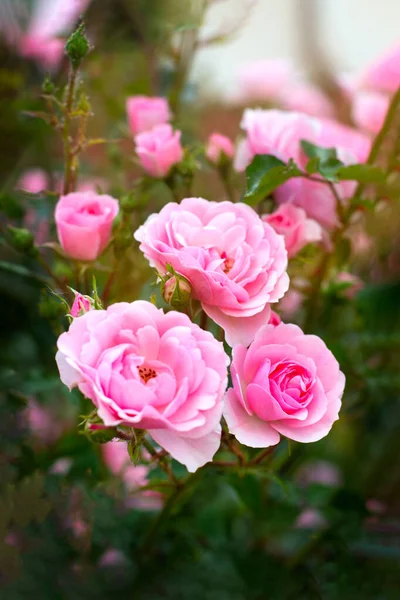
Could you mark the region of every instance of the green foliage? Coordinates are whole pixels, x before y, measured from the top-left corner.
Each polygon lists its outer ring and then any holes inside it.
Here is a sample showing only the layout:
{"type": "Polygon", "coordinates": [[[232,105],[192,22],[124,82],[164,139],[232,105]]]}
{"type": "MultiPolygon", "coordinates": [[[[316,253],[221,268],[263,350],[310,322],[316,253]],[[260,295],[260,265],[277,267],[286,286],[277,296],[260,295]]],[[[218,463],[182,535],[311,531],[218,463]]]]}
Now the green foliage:
{"type": "Polygon", "coordinates": [[[246,191],[243,200],[249,205],[254,206],[273,192],[278,187],[293,177],[299,176],[300,172],[292,161],[287,165],[279,159],[272,155],[256,155],[251,163],[246,169],[246,191]]]}

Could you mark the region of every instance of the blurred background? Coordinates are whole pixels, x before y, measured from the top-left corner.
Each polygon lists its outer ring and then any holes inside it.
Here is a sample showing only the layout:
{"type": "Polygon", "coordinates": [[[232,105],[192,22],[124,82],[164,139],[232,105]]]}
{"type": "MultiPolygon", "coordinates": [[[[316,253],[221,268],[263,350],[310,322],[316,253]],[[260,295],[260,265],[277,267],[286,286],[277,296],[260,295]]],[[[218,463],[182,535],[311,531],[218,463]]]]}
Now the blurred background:
{"type": "MultiPolygon", "coordinates": [[[[201,472],[198,484],[180,501],[149,552],[142,553],[143,543],[157,518],[163,500],[158,492],[142,495],[137,487],[164,476],[143,459],[144,471],[132,471],[127,454],[116,458],[107,445],[95,444],[77,430],[82,416],[90,410],[87,402],[61,385],[54,361],[57,336],[68,326],[64,307],[48,290],[47,272],[30,257],[9,247],[6,225],[29,228],[38,244],[56,241],[53,213],[63,174],[62,144],[45,119],[47,107],[41,96],[43,80],[48,71],[60,97],[67,78],[67,61],[61,48],[83,11],[93,50],[82,67],[82,85],[93,112],[88,128],[91,137],[106,139],[108,143],[91,148],[82,156],[79,183],[121,197],[129,191],[138,175],[125,113],[126,98],[132,94],[168,95],[184,141],[195,157],[215,129],[236,141],[245,106],[281,106],[271,93],[255,99],[240,70],[257,59],[289,60],[292,80],[310,81],[329,97],[322,102],[330,117],[358,127],[351,102],[341,86],[343,72],[357,79],[373,61],[400,42],[400,2],[391,0],[193,0],[95,0],[70,13],[75,0],[0,0],[0,308],[1,314],[0,379],[0,598],[7,600],[85,600],[114,599],[119,595],[137,600],[311,600],[398,600],[400,585],[400,374],[400,260],[398,199],[383,202],[375,213],[366,211],[358,233],[344,244],[347,268],[357,278],[349,293],[334,285],[325,287],[311,330],[322,337],[345,370],[347,385],[341,418],[327,438],[311,445],[282,442],[267,466],[256,473],[201,472]],[[194,35],[200,40],[198,52],[181,64],[176,58],[179,44],[190,50],[194,35]],[[58,40],[49,53],[38,33],[45,28],[47,37],[58,40]],[[201,27],[198,17],[206,4],[211,6],[201,27]]],[[[135,246],[120,261],[114,295],[123,300],[148,299],[152,291],[148,267],[135,246]]],[[[169,190],[157,183],[133,216],[133,227],[172,199],[169,190]]],[[[211,169],[202,163],[192,194],[222,200],[224,190],[211,169]]],[[[295,291],[279,309],[287,322],[303,322],[303,296],[295,291]]],[[[48,247],[42,253],[61,279],[71,275],[68,265],[48,247]]],[[[294,268],[299,278],[315,257],[306,255],[294,268]]],[[[107,254],[98,276],[99,287],[103,286],[110,258],[107,254]]],[[[244,189],[244,175],[236,173],[234,183],[240,191],[244,189]]],[[[372,139],[376,131],[362,131],[372,139]]]]}

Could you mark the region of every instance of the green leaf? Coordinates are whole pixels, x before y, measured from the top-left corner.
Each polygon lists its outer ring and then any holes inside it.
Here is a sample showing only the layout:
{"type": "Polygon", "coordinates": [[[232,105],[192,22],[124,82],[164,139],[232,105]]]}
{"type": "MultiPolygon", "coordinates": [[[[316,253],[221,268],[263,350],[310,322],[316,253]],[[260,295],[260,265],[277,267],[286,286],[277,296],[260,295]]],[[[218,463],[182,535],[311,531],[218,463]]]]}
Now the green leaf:
{"type": "Polygon", "coordinates": [[[320,161],[318,171],[325,179],[331,182],[338,182],[338,173],[339,169],[343,167],[343,163],[339,160],[335,158],[330,158],[324,161],[320,161]]]}
{"type": "Polygon", "coordinates": [[[355,165],[343,166],[338,170],[337,175],[340,180],[349,180],[367,184],[370,183],[376,183],[380,184],[385,183],[387,175],[378,167],[367,164],[353,164],[355,165]]]}
{"type": "Polygon", "coordinates": [[[272,155],[256,155],[253,161],[246,169],[246,191],[243,200],[250,205],[255,205],[266,197],[278,187],[293,177],[299,176],[300,172],[292,160],[287,166],[284,162],[272,155]]]}
{"type": "Polygon", "coordinates": [[[337,159],[337,153],[335,148],[327,148],[318,146],[310,142],[305,140],[301,140],[301,145],[302,149],[308,158],[313,159],[317,158],[321,161],[326,161],[330,159],[337,159]]]}
{"type": "Polygon", "coordinates": [[[306,166],[306,172],[309,174],[313,174],[318,172],[320,160],[318,157],[313,157],[315,158],[310,159],[306,166]]]}

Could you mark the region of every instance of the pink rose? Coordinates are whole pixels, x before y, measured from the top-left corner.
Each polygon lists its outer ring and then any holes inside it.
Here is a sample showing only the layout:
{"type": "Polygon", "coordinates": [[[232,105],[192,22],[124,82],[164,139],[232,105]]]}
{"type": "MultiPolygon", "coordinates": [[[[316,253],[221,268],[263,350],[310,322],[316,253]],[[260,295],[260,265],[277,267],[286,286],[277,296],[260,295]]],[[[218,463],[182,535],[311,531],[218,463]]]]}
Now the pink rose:
{"type": "Polygon", "coordinates": [[[396,92],[400,85],[400,46],[395,47],[366,68],[361,78],[361,84],[369,88],[381,90],[392,93],[396,92]]]}
{"type": "Polygon", "coordinates": [[[91,311],[73,320],[68,332],[59,337],[56,358],[62,382],[71,389],[76,387],[95,404],[99,416],[106,426],[123,425],[146,430],[156,442],[192,472],[212,459],[220,444],[222,401],[227,382],[227,359],[222,344],[214,339],[212,335],[191,322],[188,316],[174,311],[165,314],[149,302],[137,301],[132,303],[117,303],[104,310],[91,311]]]}
{"type": "MultiPolygon", "coordinates": [[[[116,441],[112,441],[101,445],[102,455],[105,463],[111,472],[117,476],[121,476],[128,490],[136,492],[139,488],[148,485],[148,477],[149,467],[145,465],[136,465],[132,464],[129,454],[126,442],[116,441]]],[[[144,490],[134,498],[133,506],[139,507],[145,509],[159,509],[162,505],[162,498],[159,492],[151,490],[144,490]]]]}
{"type": "Polygon", "coordinates": [[[359,128],[373,134],[378,133],[382,127],[387,113],[390,101],[390,98],[384,94],[378,92],[368,91],[361,91],[353,96],[352,112],[352,116],[355,123],[359,128]]]}
{"type": "Polygon", "coordinates": [[[119,210],[118,201],[110,196],[106,195],[99,195],[93,192],[76,192],[60,197],[55,210],[55,218],[59,240],[64,252],[73,259],[85,261],[95,260],[102,252],[110,240],[113,221],[119,210]]]}
{"type": "Polygon", "coordinates": [[[41,64],[44,69],[55,70],[61,61],[64,54],[64,50],[65,42],[60,39],[52,38],[36,37],[32,35],[26,35],[21,40],[19,46],[20,55],[26,58],[34,60],[41,64]]]}
{"type": "Polygon", "coordinates": [[[221,159],[224,155],[229,158],[233,158],[234,152],[234,147],[232,141],[227,137],[218,133],[214,133],[210,135],[206,149],[206,156],[211,162],[215,163],[219,163],[221,159]]]}
{"type": "Polygon", "coordinates": [[[281,434],[291,439],[302,442],[314,442],[326,436],[338,416],[345,382],[345,378],[336,360],[320,338],[313,335],[305,335],[297,325],[281,324],[275,327],[267,325],[260,329],[249,348],[238,346],[234,348],[231,370],[233,387],[226,392],[224,415],[230,431],[242,443],[251,447],[267,447],[278,443],[281,434]]]}
{"type": "Polygon", "coordinates": [[[270,101],[276,99],[280,94],[282,87],[285,86],[293,75],[291,66],[288,60],[280,59],[271,59],[269,60],[258,60],[243,66],[239,72],[240,100],[243,101],[255,100],[262,101],[270,101]]]}
{"type": "Polygon", "coordinates": [[[129,128],[134,136],[140,133],[151,129],[155,126],[167,123],[172,118],[167,99],[160,97],[150,97],[137,95],[128,98],[126,102],[126,107],[128,118],[129,128]]]}
{"type": "Polygon", "coordinates": [[[304,210],[291,204],[287,203],[280,206],[277,210],[270,214],[264,215],[263,220],[270,224],[277,233],[283,235],[289,258],[294,256],[307,244],[321,240],[322,236],[322,230],[319,224],[312,219],[308,219],[304,210]]]}
{"type": "Polygon", "coordinates": [[[139,134],[135,136],[136,151],[143,169],[149,174],[154,177],[165,177],[169,172],[172,166],[180,162],[183,157],[183,149],[180,142],[181,132],[177,131],[174,132],[171,126],[167,124],[154,126],[151,130],[139,134]]]}
{"type": "Polygon", "coordinates": [[[270,311],[269,303],[278,301],[288,289],[289,279],[287,273],[287,255],[282,237],[276,234],[270,225],[262,221],[253,209],[242,203],[235,204],[227,201],[218,203],[199,198],[187,198],[179,204],[169,203],[157,214],[153,214],[133,235],[141,243],[140,248],[153,267],[164,275],[168,263],[192,285],[192,296],[200,301],[206,314],[225,330],[227,342],[231,345],[238,343],[249,345],[259,327],[268,322],[270,311]]]}
{"type": "Polygon", "coordinates": [[[37,194],[47,189],[48,187],[48,178],[46,172],[41,169],[32,169],[25,172],[20,178],[17,184],[17,188],[24,191],[34,194],[37,194]]]}
{"type": "MultiPolygon", "coordinates": [[[[292,113],[276,110],[246,109],[241,124],[247,134],[247,150],[249,163],[256,154],[272,154],[286,162],[292,158],[300,168],[305,168],[308,159],[302,150],[300,142],[304,139],[320,146],[337,148],[338,158],[346,164],[365,161],[369,153],[370,143],[368,137],[338,123],[327,119],[316,119],[300,113],[292,113]]],[[[309,217],[314,219],[326,228],[332,228],[337,225],[336,202],[331,190],[326,184],[310,181],[304,178],[295,178],[278,187],[274,194],[278,204],[291,203],[304,209],[309,217]]],[[[350,197],[354,191],[355,184],[351,182],[343,182],[335,185],[338,195],[344,200],[350,197]]]]}

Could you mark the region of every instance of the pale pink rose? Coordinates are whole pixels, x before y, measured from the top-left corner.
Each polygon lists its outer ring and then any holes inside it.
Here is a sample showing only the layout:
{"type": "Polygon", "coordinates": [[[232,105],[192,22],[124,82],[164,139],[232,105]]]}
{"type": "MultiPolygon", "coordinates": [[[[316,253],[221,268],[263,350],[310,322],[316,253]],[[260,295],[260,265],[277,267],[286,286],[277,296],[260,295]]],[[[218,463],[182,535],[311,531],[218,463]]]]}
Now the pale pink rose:
{"type": "Polygon", "coordinates": [[[75,295],[75,298],[70,311],[70,315],[74,318],[80,316],[85,313],[94,308],[94,302],[90,297],[81,295],[80,293],[74,291],[75,295]]]}
{"type": "Polygon", "coordinates": [[[354,95],[352,107],[352,117],[356,126],[370,133],[375,134],[379,132],[383,125],[388,109],[390,101],[389,97],[382,93],[373,91],[360,91],[354,95]]]}
{"type": "Polygon", "coordinates": [[[233,158],[234,154],[234,147],[232,141],[228,137],[221,134],[215,132],[209,137],[206,149],[206,156],[211,162],[215,163],[219,163],[221,159],[224,155],[229,158],[233,158]]]}
{"type": "Polygon", "coordinates": [[[180,141],[181,131],[174,131],[170,124],[162,124],[154,127],[150,130],[139,134],[135,136],[136,152],[140,160],[141,165],[146,172],[152,176],[161,178],[166,176],[172,167],[183,159],[183,149],[180,141]]]}
{"type": "MultiPolygon", "coordinates": [[[[127,442],[117,441],[112,441],[101,445],[103,459],[110,471],[115,475],[121,477],[127,489],[133,492],[148,484],[148,477],[149,467],[146,465],[133,465],[128,452],[127,442]]],[[[159,509],[162,505],[162,497],[160,493],[152,490],[145,490],[134,496],[131,505],[145,509],[159,509]]]]}
{"type": "Polygon", "coordinates": [[[400,46],[395,47],[366,68],[360,79],[361,84],[365,87],[381,90],[392,93],[396,92],[400,85],[400,46]]]}
{"type": "Polygon", "coordinates": [[[294,256],[305,246],[310,243],[322,240],[322,230],[320,225],[315,221],[308,218],[304,210],[291,204],[282,204],[277,210],[270,214],[264,215],[263,220],[270,224],[277,233],[283,235],[287,252],[289,258],[294,256]]]}
{"type": "Polygon", "coordinates": [[[167,123],[172,118],[167,99],[160,97],[151,97],[138,95],[127,98],[126,107],[128,118],[128,122],[130,130],[135,137],[138,134],[151,129],[155,126],[167,123]]]}
{"type": "Polygon", "coordinates": [[[251,447],[267,447],[278,443],[281,435],[300,442],[313,442],[325,437],[338,417],[345,382],[345,378],[339,367],[337,361],[321,339],[313,335],[305,335],[300,328],[295,325],[282,323],[276,327],[267,325],[260,329],[249,349],[239,345],[233,349],[231,372],[233,387],[228,390],[225,397],[224,415],[230,431],[241,443],[251,447]]]}
{"type": "Polygon", "coordinates": [[[36,0],[28,26],[24,34],[18,25],[13,37],[13,42],[22,56],[37,61],[43,68],[52,70],[58,67],[64,54],[65,39],[59,39],[61,35],[71,32],[75,24],[86,9],[91,0],[36,0]]]}
{"type": "Polygon", "coordinates": [[[48,178],[46,172],[41,169],[32,169],[27,171],[22,175],[17,184],[17,188],[24,191],[28,192],[32,194],[37,194],[47,189],[48,187],[48,178]]]}
{"type": "Polygon", "coordinates": [[[280,95],[283,86],[285,86],[293,75],[293,70],[289,61],[282,59],[271,59],[267,60],[258,60],[243,66],[240,70],[239,75],[239,96],[238,100],[245,101],[272,101],[280,95]]]}
{"type": "Polygon", "coordinates": [[[131,303],[117,303],[104,310],[89,311],[73,321],[68,331],[59,337],[56,358],[62,382],[71,389],[76,387],[95,404],[99,416],[106,426],[122,425],[147,430],[150,436],[177,460],[193,471],[212,459],[220,444],[222,401],[227,382],[227,359],[222,344],[214,339],[212,335],[190,321],[187,315],[173,311],[166,314],[149,302],[138,301],[131,303]]]}
{"type": "Polygon", "coordinates": [[[119,208],[117,200],[107,195],[99,195],[93,192],[75,192],[60,197],[55,210],[55,218],[59,240],[64,252],[73,259],[87,261],[95,260],[103,251],[110,239],[113,220],[118,213],[119,208]]]}
{"type": "Polygon", "coordinates": [[[187,279],[192,287],[192,296],[200,301],[206,314],[225,330],[227,343],[233,346],[237,343],[249,344],[260,327],[268,322],[270,314],[269,303],[278,301],[288,289],[287,256],[283,239],[267,223],[263,222],[253,209],[243,203],[221,202],[210,202],[201,198],[186,198],[180,204],[170,203],[157,214],[153,214],[133,235],[141,243],[140,248],[153,267],[164,275],[168,263],[180,274],[187,279]]]}
{"type": "Polygon", "coordinates": [[[280,102],[283,108],[290,111],[295,111],[317,117],[334,118],[335,114],[334,106],[326,94],[316,86],[305,82],[295,83],[284,88],[280,97],[280,102]]]}
{"type": "Polygon", "coordinates": [[[347,272],[340,272],[336,278],[336,282],[340,284],[347,284],[346,288],[344,289],[342,293],[345,297],[349,299],[353,299],[358,293],[360,291],[364,288],[364,284],[362,280],[357,276],[347,272]]]}
{"type": "Polygon", "coordinates": [[[275,311],[271,310],[270,317],[268,323],[268,324],[276,326],[280,324],[281,323],[281,319],[280,317],[275,311]]]}
{"type": "MultiPolygon", "coordinates": [[[[285,162],[292,158],[300,168],[304,169],[308,160],[301,147],[301,140],[306,140],[323,147],[337,147],[338,158],[347,164],[365,161],[369,153],[370,139],[356,131],[328,119],[317,119],[301,113],[293,113],[276,110],[247,109],[244,114],[241,126],[247,132],[247,148],[249,161],[257,154],[272,154],[285,162]]],[[[330,188],[325,184],[299,177],[290,180],[275,190],[274,196],[278,203],[291,203],[304,209],[309,217],[318,221],[321,225],[330,229],[337,225],[336,200],[330,188]]],[[[346,181],[335,185],[339,197],[344,201],[351,196],[355,188],[355,183],[346,181]]]]}

